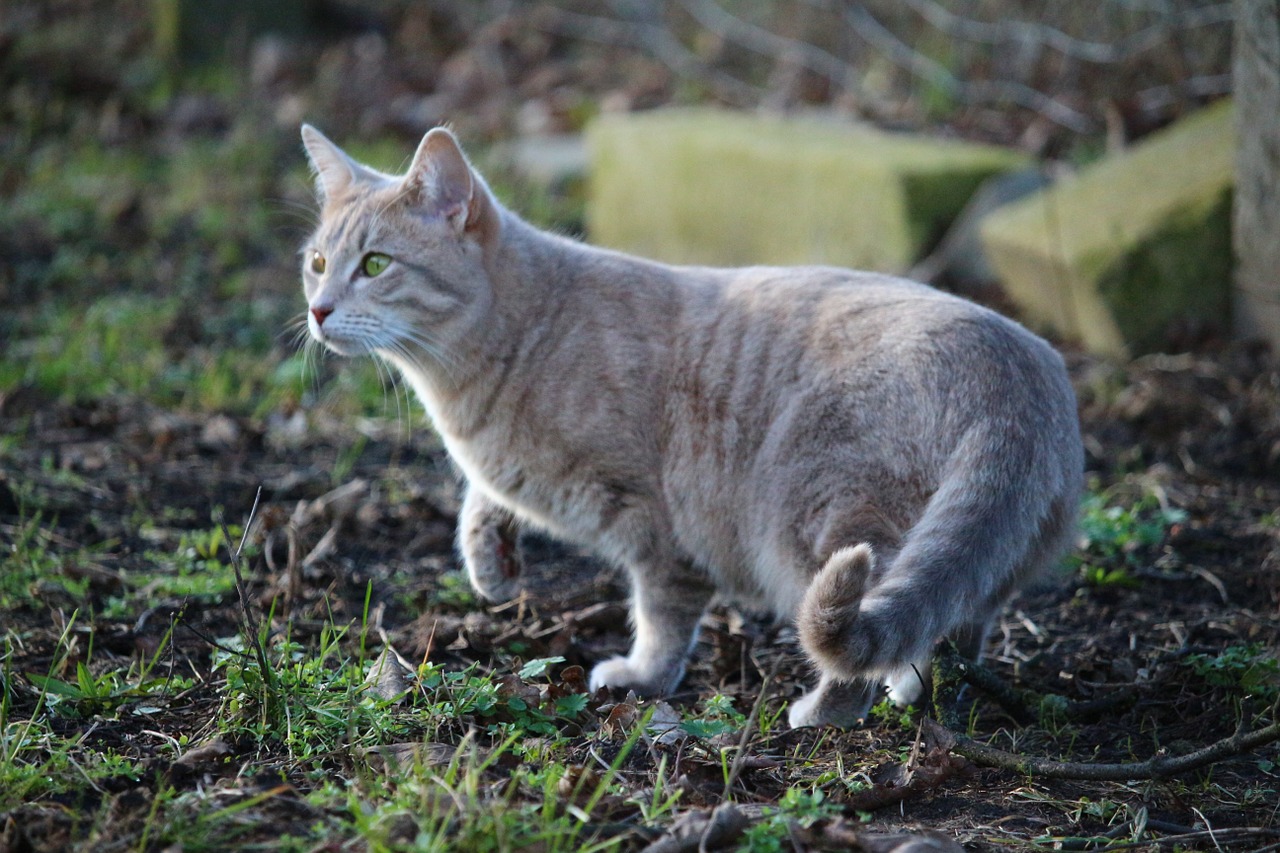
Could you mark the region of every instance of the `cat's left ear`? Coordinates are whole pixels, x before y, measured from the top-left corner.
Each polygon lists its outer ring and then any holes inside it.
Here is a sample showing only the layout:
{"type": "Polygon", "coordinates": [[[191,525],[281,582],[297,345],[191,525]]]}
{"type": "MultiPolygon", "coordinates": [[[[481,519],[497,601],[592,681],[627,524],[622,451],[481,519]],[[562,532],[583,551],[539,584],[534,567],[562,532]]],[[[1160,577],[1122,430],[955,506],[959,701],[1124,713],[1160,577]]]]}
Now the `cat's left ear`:
{"type": "Polygon", "coordinates": [[[492,217],[492,203],[482,180],[472,169],[453,134],[445,128],[435,128],[428,132],[420,143],[404,181],[406,191],[405,195],[432,215],[446,218],[459,232],[482,230],[492,217]]]}

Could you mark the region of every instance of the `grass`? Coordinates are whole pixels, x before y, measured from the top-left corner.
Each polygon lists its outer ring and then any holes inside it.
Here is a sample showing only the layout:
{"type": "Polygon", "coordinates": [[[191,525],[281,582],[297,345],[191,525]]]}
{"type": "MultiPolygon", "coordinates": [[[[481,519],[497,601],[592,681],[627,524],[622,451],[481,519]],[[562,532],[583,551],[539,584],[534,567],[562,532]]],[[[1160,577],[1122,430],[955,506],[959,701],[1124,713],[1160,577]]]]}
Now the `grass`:
{"type": "MultiPolygon", "coordinates": [[[[417,537],[449,509],[408,486],[431,476],[414,446],[358,437],[342,446],[264,453],[273,420],[294,416],[410,420],[416,407],[372,362],[309,358],[294,349],[290,327],[303,310],[294,253],[315,214],[295,129],[264,122],[226,69],[189,81],[146,61],[129,63],[115,105],[147,131],[121,142],[101,133],[104,101],[9,71],[0,184],[0,413],[14,432],[0,436],[0,830],[20,825],[36,846],[126,849],[604,850],[638,848],[687,813],[728,799],[754,811],[739,850],[785,850],[814,826],[869,817],[844,808],[849,798],[875,788],[878,771],[902,766],[917,737],[918,715],[880,705],[868,730],[788,732],[781,692],[753,705],[758,682],[735,680],[762,651],[726,651],[732,672],[693,673],[688,695],[662,703],[588,696],[579,664],[625,627],[587,628],[527,601],[520,610],[488,612],[447,557],[451,545],[422,545],[417,537]],[[324,519],[297,533],[310,546],[331,527],[343,537],[339,554],[314,566],[294,566],[302,594],[286,601],[287,558],[265,533],[244,552],[244,601],[228,551],[243,531],[209,521],[250,480],[279,490],[263,526],[287,534],[292,508],[358,476],[377,482],[367,518],[324,519]],[[178,415],[185,425],[229,415],[255,435],[231,452],[169,448],[146,430],[151,411],[178,415]],[[238,105],[226,131],[168,136],[167,112],[174,92],[214,94],[238,105]],[[377,690],[386,645],[403,643],[420,650],[397,689],[377,690]],[[65,448],[106,443],[124,459],[93,472],[65,448]],[[105,400],[134,420],[119,429],[96,421],[105,400]],[[733,778],[733,761],[745,752],[760,765],[733,778]],[[410,627],[420,616],[428,631],[454,632],[422,641],[410,627]],[[388,463],[413,474],[378,479],[388,463]]],[[[1099,491],[1084,508],[1087,547],[1077,569],[1088,592],[1131,592],[1182,518],[1157,503],[1099,491]]],[[[1275,670],[1263,647],[1240,642],[1190,657],[1178,665],[1181,692],[1233,701],[1242,712],[1275,695],[1275,670]]],[[[496,192],[538,223],[576,234],[583,225],[581,187],[540,190],[498,170],[486,170],[496,192]]],[[[1124,793],[1104,790],[1055,799],[1064,821],[1116,821],[1133,810],[1124,793]]],[[[342,139],[357,156],[395,171],[412,153],[402,138],[342,139]]],[[[1263,777],[1247,789],[1214,788],[1242,803],[1264,803],[1271,788],[1263,777]]],[[[1034,731],[1030,748],[1073,750],[1052,732],[1034,731]]],[[[986,716],[973,712],[969,734],[993,736],[986,716]]],[[[22,59],[35,42],[20,33],[11,56],[22,59]]],[[[42,38],[51,44],[72,34],[62,21],[42,38]]],[[[957,782],[947,795],[980,797],[957,782]]]]}

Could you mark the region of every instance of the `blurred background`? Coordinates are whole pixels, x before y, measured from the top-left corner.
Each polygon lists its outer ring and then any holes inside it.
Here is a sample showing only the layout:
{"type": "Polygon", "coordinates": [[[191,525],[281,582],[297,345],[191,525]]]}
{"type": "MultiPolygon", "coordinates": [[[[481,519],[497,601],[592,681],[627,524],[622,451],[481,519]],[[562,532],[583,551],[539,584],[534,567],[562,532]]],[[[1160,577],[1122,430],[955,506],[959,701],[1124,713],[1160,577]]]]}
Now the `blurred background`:
{"type": "Polygon", "coordinates": [[[252,416],[287,415],[302,405],[384,413],[390,404],[372,365],[305,364],[290,327],[303,310],[295,254],[313,219],[312,191],[298,140],[298,123],[311,121],[358,157],[391,171],[404,165],[424,130],[451,123],[507,205],[541,225],[584,236],[587,163],[577,136],[596,117],[680,105],[712,105],[777,115],[818,112],[885,128],[1015,147],[1041,161],[1076,168],[1122,148],[1230,91],[1232,4],[1207,0],[947,0],[782,0],[613,0],[609,2],[249,0],[6,0],[0,15],[0,407],[23,397],[69,401],[119,393],[141,395],[160,406],[252,416]]]}

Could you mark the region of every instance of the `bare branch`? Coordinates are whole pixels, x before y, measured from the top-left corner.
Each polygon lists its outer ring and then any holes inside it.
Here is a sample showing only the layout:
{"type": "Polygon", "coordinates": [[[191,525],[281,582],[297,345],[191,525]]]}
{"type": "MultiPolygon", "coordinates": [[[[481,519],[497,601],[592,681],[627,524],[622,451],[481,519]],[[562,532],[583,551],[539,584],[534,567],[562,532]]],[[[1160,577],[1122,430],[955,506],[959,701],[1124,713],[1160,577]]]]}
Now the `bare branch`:
{"type": "Polygon", "coordinates": [[[668,29],[655,22],[590,15],[548,5],[535,17],[536,25],[548,32],[596,42],[630,47],[647,52],[665,65],[675,74],[706,82],[724,102],[741,107],[754,106],[761,94],[757,88],[703,62],[670,33],[668,29]]]}
{"type": "Polygon", "coordinates": [[[1233,15],[1230,3],[1162,13],[1158,22],[1122,38],[1113,44],[1082,40],[1053,27],[1029,21],[1007,20],[996,22],[984,22],[965,18],[950,11],[934,0],[901,0],[934,27],[950,36],[991,45],[1012,43],[1022,45],[1043,45],[1066,56],[1095,64],[1114,64],[1126,61],[1141,53],[1166,44],[1172,31],[1183,31],[1232,21],[1233,15]]]}
{"type": "MultiPolygon", "coordinates": [[[[865,40],[892,61],[918,77],[936,85],[957,101],[968,104],[1013,104],[1036,111],[1052,121],[1075,132],[1084,133],[1093,129],[1096,123],[1085,115],[1022,83],[1011,81],[961,81],[938,62],[914,50],[871,15],[861,4],[849,4],[842,9],[844,20],[865,40]]],[[[811,3],[823,0],[806,0],[811,3]]]]}
{"type": "Polygon", "coordinates": [[[1031,777],[1093,781],[1127,781],[1164,779],[1199,769],[1229,758],[1249,752],[1280,740],[1280,722],[1275,722],[1255,731],[1236,734],[1189,753],[1181,755],[1157,755],[1145,761],[1120,763],[1065,762],[1021,755],[984,744],[945,728],[934,720],[925,719],[926,732],[941,743],[950,743],[950,751],[981,765],[1007,770],[1031,777]]]}
{"type": "Polygon", "coordinates": [[[784,57],[825,78],[842,90],[852,93],[861,104],[869,105],[877,99],[861,85],[859,71],[851,64],[813,44],[783,36],[743,20],[726,11],[712,0],[680,0],[682,7],[706,29],[763,55],[777,59],[784,57]]]}

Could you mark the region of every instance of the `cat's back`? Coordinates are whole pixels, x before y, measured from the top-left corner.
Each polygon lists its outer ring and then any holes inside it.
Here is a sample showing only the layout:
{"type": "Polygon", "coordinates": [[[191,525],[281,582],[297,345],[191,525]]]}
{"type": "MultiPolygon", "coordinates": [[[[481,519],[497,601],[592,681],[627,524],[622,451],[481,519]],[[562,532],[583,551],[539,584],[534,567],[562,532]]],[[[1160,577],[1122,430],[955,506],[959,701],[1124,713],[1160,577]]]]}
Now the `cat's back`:
{"type": "Polygon", "coordinates": [[[760,389],[793,387],[804,382],[819,387],[833,381],[848,392],[858,389],[899,390],[909,396],[903,403],[947,405],[956,394],[969,395],[969,410],[982,399],[999,409],[1054,402],[1074,405],[1062,358],[1048,343],[1012,320],[980,305],[916,282],[885,274],[818,267],[754,267],[730,270],[701,269],[692,274],[696,284],[686,314],[683,361],[691,370],[724,371],[720,385],[742,369],[771,377],[760,389]]]}

